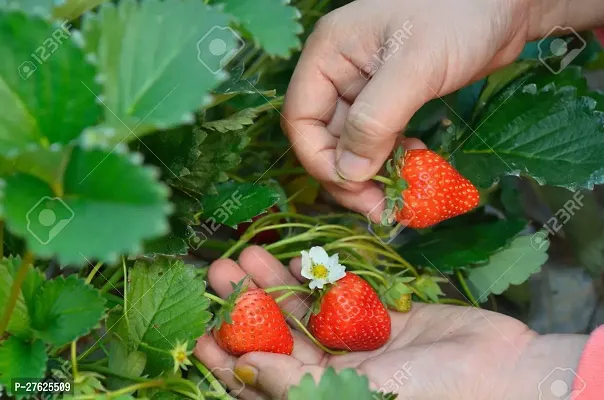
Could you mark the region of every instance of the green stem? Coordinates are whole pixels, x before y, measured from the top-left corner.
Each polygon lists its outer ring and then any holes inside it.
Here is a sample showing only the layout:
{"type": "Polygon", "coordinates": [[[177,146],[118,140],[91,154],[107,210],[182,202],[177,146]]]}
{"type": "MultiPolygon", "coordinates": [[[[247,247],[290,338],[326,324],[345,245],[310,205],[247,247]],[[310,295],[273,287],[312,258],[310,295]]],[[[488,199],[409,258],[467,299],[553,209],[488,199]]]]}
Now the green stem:
{"type": "Polygon", "coordinates": [[[312,293],[312,292],[307,286],[303,285],[293,286],[284,285],[282,286],[278,286],[272,287],[265,289],[266,294],[267,293],[272,293],[278,291],[286,290],[291,291],[295,291],[308,293],[312,293]]]}
{"type": "Polygon", "coordinates": [[[394,186],[395,184],[393,180],[389,178],[378,175],[371,177],[372,180],[383,183],[390,186],[394,186]]]}
{"type": "Polygon", "coordinates": [[[342,249],[340,248],[357,250],[358,249],[362,249],[382,255],[391,259],[399,262],[403,267],[409,269],[416,277],[420,277],[418,273],[414,267],[396,253],[389,251],[381,250],[374,247],[363,246],[363,245],[357,243],[352,246],[349,245],[342,240],[328,244],[323,247],[327,250],[342,249]]]}
{"type": "Polygon", "coordinates": [[[89,284],[92,280],[103,264],[102,262],[98,262],[89,274],[85,281],[85,283],[89,284]]]}
{"type": "Polygon", "coordinates": [[[155,347],[148,344],[144,342],[140,342],[139,345],[139,346],[147,349],[153,351],[160,353],[169,355],[171,356],[170,352],[167,350],[155,347]]]}
{"type": "Polygon", "coordinates": [[[75,340],[71,342],[71,351],[72,371],[73,379],[76,383],[78,381],[79,375],[77,361],[77,341],[75,340]]]}
{"type": "MultiPolygon", "coordinates": [[[[211,372],[201,362],[194,357],[191,361],[201,374],[209,383],[211,387],[216,387],[216,385],[221,385],[215,378],[211,372]]],[[[225,392],[224,390],[224,395],[218,397],[215,395],[212,397],[224,400],[236,400],[225,392]]]]}
{"type": "Polygon", "coordinates": [[[0,339],[4,334],[4,333],[7,328],[21,291],[21,287],[34,260],[33,254],[28,251],[24,255],[22,261],[12,285],[10,294],[7,300],[2,319],[0,322],[0,339]]]}
{"type": "Polygon", "coordinates": [[[457,279],[461,286],[464,291],[467,298],[472,304],[475,307],[479,307],[479,303],[477,301],[474,297],[466,282],[464,277],[459,268],[456,272],[457,279]]]}
{"type": "Polygon", "coordinates": [[[4,255],[3,248],[4,250],[4,221],[0,219],[0,259],[2,259],[4,255]]]}
{"type": "Polygon", "coordinates": [[[347,351],[333,350],[326,347],[317,340],[297,318],[292,315],[287,313],[288,312],[283,311],[283,313],[286,317],[286,318],[290,319],[295,322],[299,329],[303,331],[312,342],[318,347],[325,352],[332,355],[343,355],[348,353],[347,351]]]}
{"type": "Polygon", "coordinates": [[[245,72],[243,76],[244,79],[247,79],[255,74],[267,60],[270,60],[270,58],[266,53],[262,53],[254,62],[245,72]]]}
{"type": "Polygon", "coordinates": [[[105,293],[114,288],[117,283],[122,277],[124,272],[122,268],[117,268],[116,272],[112,275],[106,283],[101,287],[100,291],[101,293],[105,293]]]}
{"type": "Polygon", "coordinates": [[[373,271],[364,270],[362,271],[355,270],[353,271],[349,271],[352,273],[359,276],[364,275],[371,276],[381,281],[382,282],[384,286],[388,286],[388,283],[385,277],[381,274],[379,274],[373,271]]]}
{"type": "MultiPolygon", "coordinates": [[[[232,173],[227,173],[228,178],[232,180],[237,182],[242,183],[246,182],[245,179],[242,178],[232,173]]],[[[201,214],[200,212],[199,216],[201,214]]]]}
{"type": "Polygon", "coordinates": [[[463,306],[470,307],[473,305],[469,303],[462,300],[451,298],[442,298],[444,299],[439,299],[438,303],[441,304],[445,304],[458,305],[463,306]]]}
{"type": "Polygon", "coordinates": [[[128,294],[128,281],[127,283],[128,277],[127,268],[126,266],[125,257],[122,257],[123,282],[124,286],[123,290],[124,292],[123,297],[124,301],[123,308],[123,314],[127,328],[128,333],[130,330],[130,322],[127,314],[128,310],[128,302],[127,298],[128,294]]]}
{"type": "Polygon", "coordinates": [[[274,257],[278,260],[285,260],[293,258],[300,256],[300,251],[292,251],[294,252],[289,252],[277,254],[273,254],[273,258],[274,257]]]}
{"type": "Polygon", "coordinates": [[[204,294],[203,295],[209,299],[221,305],[225,305],[226,303],[226,301],[219,297],[208,292],[204,292],[204,294]]]}
{"type": "Polygon", "coordinates": [[[277,303],[279,303],[292,295],[296,293],[294,291],[290,291],[276,298],[275,301],[277,303]]]}
{"type": "Polygon", "coordinates": [[[125,299],[121,297],[114,295],[110,293],[105,293],[103,294],[106,299],[114,302],[123,306],[125,302],[125,299]]]}

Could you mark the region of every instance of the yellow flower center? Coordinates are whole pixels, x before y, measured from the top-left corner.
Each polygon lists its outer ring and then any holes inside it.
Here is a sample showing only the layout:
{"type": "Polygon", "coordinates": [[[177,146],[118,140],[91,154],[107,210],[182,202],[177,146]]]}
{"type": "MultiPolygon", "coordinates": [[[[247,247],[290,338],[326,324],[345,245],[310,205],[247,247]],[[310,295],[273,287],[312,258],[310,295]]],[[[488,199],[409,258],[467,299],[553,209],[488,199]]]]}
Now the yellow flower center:
{"type": "Polygon", "coordinates": [[[182,364],[183,363],[187,360],[187,356],[186,352],[182,351],[177,351],[175,355],[175,357],[178,363],[182,364]]]}
{"type": "Polygon", "coordinates": [[[327,279],[329,270],[322,264],[315,264],[317,265],[313,265],[311,269],[312,273],[313,276],[318,279],[327,279]]]}

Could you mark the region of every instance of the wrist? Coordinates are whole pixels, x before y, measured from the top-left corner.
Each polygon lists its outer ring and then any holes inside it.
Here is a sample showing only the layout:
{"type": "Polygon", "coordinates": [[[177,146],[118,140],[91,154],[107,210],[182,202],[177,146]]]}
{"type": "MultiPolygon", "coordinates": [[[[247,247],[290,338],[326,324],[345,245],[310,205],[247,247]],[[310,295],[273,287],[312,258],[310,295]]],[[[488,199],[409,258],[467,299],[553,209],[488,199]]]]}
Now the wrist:
{"type": "Polygon", "coordinates": [[[535,399],[548,400],[571,399],[572,388],[580,358],[588,339],[588,335],[551,335],[536,336],[522,351],[517,362],[512,368],[505,382],[502,400],[521,399],[535,399]]]}
{"type": "Polygon", "coordinates": [[[600,0],[578,0],[571,2],[567,0],[518,0],[524,2],[524,7],[526,14],[528,28],[527,33],[527,41],[537,40],[545,37],[551,34],[555,35],[564,34],[564,31],[556,33],[555,27],[567,28],[571,28],[577,31],[589,30],[604,26],[604,3],[600,0]]]}

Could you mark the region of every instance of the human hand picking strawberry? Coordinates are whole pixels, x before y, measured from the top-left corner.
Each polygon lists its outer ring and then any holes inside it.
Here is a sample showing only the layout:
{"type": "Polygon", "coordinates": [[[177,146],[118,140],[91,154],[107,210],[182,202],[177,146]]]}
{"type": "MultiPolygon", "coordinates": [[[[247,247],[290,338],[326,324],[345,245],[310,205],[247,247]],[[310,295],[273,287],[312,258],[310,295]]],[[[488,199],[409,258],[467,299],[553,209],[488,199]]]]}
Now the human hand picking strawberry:
{"type": "MultiPolygon", "coordinates": [[[[384,196],[379,187],[369,179],[379,171],[397,143],[402,139],[402,133],[415,112],[429,100],[440,98],[461,88],[516,60],[527,42],[543,38],[556,26],[571,27],[579,31],[604,25],[604,10],[601,0],[576,0],[570,8],[567,1],[557,0],[356,0],[332,11],[320,20],[307,40],[289,85],[283,109],[282,125],[298,158],[309,174],[318,179],[337,201],[347,208],[369,215],[377,222],[382,211],[380,205],[384,196]]],[[[422,146],[411,140],[406,146],[413,147],[422,146]]]]}
{"type": "MultiPolygon", "coordinates": [[[[297,384],[305,373],[310,373],[317,379],[329,365],[337,369],[354,368],[368,377],[374,389],[397,392],[402,399],[430,400],[501,399],[539,398],[537,383],[554,367],[575,367],[586,337],[577,335],[569,336],[557,335],[539,336],[520,322],[510,317],[473,308],[445,305],[415,304],[409,313],[389,312],[391,323],[391,336],[382,348],[372,351],[351,352],[343,355],[329,355],[318,348],[303,333],[292,329],[294,344],[292,355],[254,352],[237,357],[224,351],[210,334],[199,338],[194,355],[244,400],[285,399],[289,386],[297,384]]],[[[248,274],[251,278],[249,289],[299,284],[303,282],[300,259],[295,259],[288,269],[262,248],[253,245],[241,253],[238,263],[227,259],[216,260],[209,269],[209,284],[224,299],[232,292],[231,282],[238,282],[248,274]]],[[[279,302],[282,309],[300,319],[308,310],[307,294],[298,294],[279,302]]]]}

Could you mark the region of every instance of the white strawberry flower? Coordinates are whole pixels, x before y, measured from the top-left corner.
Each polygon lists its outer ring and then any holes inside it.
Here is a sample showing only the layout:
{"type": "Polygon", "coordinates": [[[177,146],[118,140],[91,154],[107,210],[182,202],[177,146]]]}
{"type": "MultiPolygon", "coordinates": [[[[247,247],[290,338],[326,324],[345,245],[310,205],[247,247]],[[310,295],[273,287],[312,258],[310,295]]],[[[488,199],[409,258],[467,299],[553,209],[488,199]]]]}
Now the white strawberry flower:
{"type": "Polygon", "coordinates": [[[345,266],[339,263],[339,255],[336,253],[330,257],[326,251],[321,246],[314,246],[308,251],[301,251],[301,260],[302,266],[301,275],[310,280],[309,287],[313,289],[317,288],[322,289],[324,285],[333,283],[345,276],[345,266]]]}

